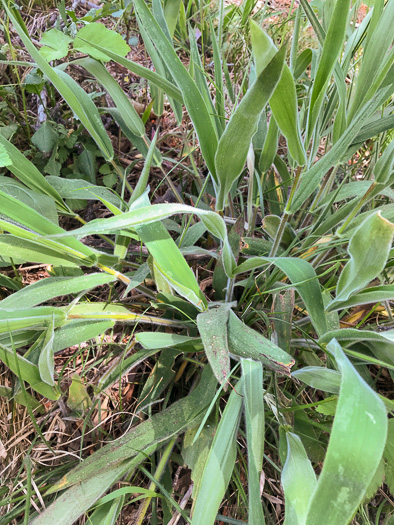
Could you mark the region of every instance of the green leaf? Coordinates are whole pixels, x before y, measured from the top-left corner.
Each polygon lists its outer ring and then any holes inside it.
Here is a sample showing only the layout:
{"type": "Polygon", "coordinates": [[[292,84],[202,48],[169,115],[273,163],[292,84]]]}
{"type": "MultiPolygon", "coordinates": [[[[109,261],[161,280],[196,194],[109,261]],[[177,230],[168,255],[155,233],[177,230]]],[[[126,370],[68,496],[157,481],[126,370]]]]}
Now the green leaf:
{"type": "Polygon", "coordinates": [[[52,29],[48,31],[45,31],[40,41],[40,43],[44,46],[40,48],[39,52],[44,59],[48,62],[59,59],[63,58],[67,55],[69,50],[68,47],[72,40],[69,36],[62,32],[56,29],[52,29]]]}
{"type": "Polygon", "coordinates": [[[192,517],[192,525],[213,525],[223,497],[229,483],[234,466],[236,457],[236,438],[242,410],[242,397],[237,391],[241,386],[238,382],[238,386],[231,393],[222,417],[219,423],[205,466],[201,481],[201,484],[196,501],[192,517]]]}
{"type": "Polygon", "coordinates": [[[326,456],[316,489],[310,500],[306,523],[349,523],[358,507],[362,501],[380,463],[387,437],[387,418],[385,406],[378,396],[365,382],[358,374],[334,338],[327,348],[333,355],[340,369],[342,379],[338,403],[326,456]]]}
{"type": "Polygon", "coordinates": [[[159,51],[162,58],[181,91],[184,103],[191,119],[198,138],[202,154],[205,160],[213,178],[217,181],[214,159],[217,147],[217,136],[212,124],[211,118],[208,109],[202,96],[190,75],[176,54],[172,46],[158,24],[153,17],[147,6],[143,0],[134,0],[134,6],[138,16],[143,26],[149,37],[159,51]]]}
{"type": "MultiPolygon", "coordinates": [[[[140,137],[144,136],[145,128],[143,123],[137,112],[129,99],[115,79],[99,61],[89,58],[84,58],[75,61],[71,64],[75,65],[79,64],[84,68],[92,75],[93,75],[109,94],[120,112],[127,126],[131,132],[140,137]]],[[[100,24],[96,24],[101,27],[105,27],[100,24]]]]}
{"type": "Polygon", "coordinates": [[[12,161],[6,149],[3,144],[0,143],[0,167],[4,167],[9,166],[12,164],[12,161]]]}
{"type": "Polygon", "coordinates": [[[229,311],[229,305],[221,305],[216,308],[212,308],[207,311],[202,313],[197,316],[197,325],[204,347],[204,349],[215,376],[220,384],[224,384],[230,373],[230,362],[229,351],[227,341],[227,330],[229,311]]]}
{"type": "Polygon", "coordinates": [[[308,170],[302,175],[299,185],[289,208],[287,211],[291,213],[298,211],[307,198],[314,193],[320,182],[331,167],[347,161],[353,153],[348,154],[348,148],[362,128],[367,122],[372,113],[390,96],[392,90],[387,88],[378,91],[372,99],[364,106],[359,111],[351,121],[341,137],[327,153],[322,157],[308,170]]]}
{"type": "MultiPolygon", "coordinates": [[[[89,457],[81,464],[65,475],[60,481],[50,488],[49,492],[53,493],[78,483],[78,490],[87,481],[94,478],[100,478],[106,471],[110,471],[127,459],[137,456],[140,451],[142,452],[153,445],[157,445],[166,441],[170,438],[198,425],[202,420],[207,407],[212,399],[217,382],[209,367],[205,367],[199,385],[190,395],[183,399],[174,403],[168,408],[141,423],[112,443],[106,445],[89,457]]],[[[142,459],[146,459],[145,455],[141,453],[142,459]]],[[[82,513],[87,508],[78,510],[82,513]]],[[[106,492],[106,486],[102,492],[106,492]]]]}
{"type": "Polygon", "coordinates": [[[314,80],[309,107],[308,120],[308,138],[312,135],[316,123],[323,103],[327,87],[329,83],[337,60],[342,49],[345,38],[350,5],[350,0],[337,0],[324,41],[322,52],[314,80]]]}
{"type": "Polygon", "coordinates": [[[113,320],[96,320],[76,319],[72,319],[66,323],[68,324],[62,326],[55,331],[53,345],[53,353],[55,353],[66,348],[76,345],[89,340],[103,333],[108,329],[113,328],[115,324],[113,320]]]}
{"type": "Polygon", "coordinates": [[[217,195],[216,210],[223,210],[227,196],[233,184],[241,174],[245,163],[252,138],[257,130],[260,115],[278,83],[283,69],[286,48],[284,46],[272,59],[267,66],[260,74],[254,83],[249,89],[239,105],[233,113],[223,134],[220,139],[215,157],[215,164],[219,191],[217,195]]]}
{"type": "Polygon", "coordinates": [[[12,164],[8,165],[8,169],[22,182],[31,189],[39,193],[42,193],[53,198],[61,210],[68,211],[68,209],[61,197],[54,188],[50,185],[46,179],[36,167],[14,146],[0,134],[0,146],[5,149],[10,158],[11,158],[12,164]]]}
{"type": "Polygon", "coordinates": [[[9,177],[0,176],[0,186],[4,192],[10,195],[34,209],[39,213],[56,224],[58,223],[58,218],[56,204],[53,198],[40,192],[40,193],[28,188],[14,179],[9,177]]]}
{"type": "Polygon", "coordinates": [[[8,310],[18,309],[22,303],[25,309],[58,297],[76,293],[110,283],[117,280],[114,276],[103,273],[93,273],[76,277],[51,277],[42,279],[30,285],[7,297],[0,302],[0,308],[8,310]]]}
{"type": "Polygon", "coordinates": [[[324,311],[324,306],[320,286],[314,268],[306,261],[302,259],[281,257],[275,258],[252,257],[239,265],[233,273],[237,274],[257,268],[271,262],[287,275],[304,302],[312,322],[318,334],[323,335],[327,330],[327,323],[324,311]]]}
{"type": "Polygon", "coordinates": [[[241,359],[242,373],[242,394],[244,398],[244,414],[246,425],[246,433],[248,449],[248,480],[249,512],[248,517],[249,523],[261,524],[265,523],[261,501],[260,488],[260,481],[264,451],[264,428],[265,424],[264,413],[263,368],[262,364],[246,359],[241,359]]]}
{"type": "MultiPolygon", "coordinates": [[[[304,165],[306,161],[306,156],[299,129],[297,100],[295,82],[292,74],[287,64],[284,64],[282,74],[278,83],[269,101],[272,112],[276,122],[287,141],[289,152],[298,165],[304,165]]],[[[261,73],[277,51],[277,48],[270,38],[258,24],[251,19],[250,26],[253,53],[256,64],[256,72],[258,76],[261,73]]]]}
{"type": "Polygon", "coordinates": [[[40,374],[41,379],[46,383],[51,386],[55,386],[54,375],[54,370],[55,368],[53,346],[55,322],[54,324],[54,315],[51,321],[49,321],[48,325],[42,345],[40,351],[38,366],[40,374]]]}
{"type": "Polygon", "coordinates": [[[26,308],[8,311],[6,310],[0,310],[0,333],[6,333],[15,330],[19,330],[30,327],[35,327],[38,329],[44,329],[52,320],[54,317],[54,327],[62,326],[66,321],[66,314],[62,311],[56,308],[47,306],[48,307],[26,308]]]}
{"type": "Polygon", "coordinates": [[[393,173],[394,157],[394,141],[393,139],[385,149],[383,153],[375,165],[373,170],[375,182],[379,184],[385,184],[389,180],[393,173]]]}
{"type": "Polygon", "coordinates": [[[0,344],[0,360],[15,374],[22,380],[27,382],[35,390],[44,396],[51,400],[57,400],[60,396],[60,392],[56,389],[43,382],[41,379],[38,367],[23,357],[19,355],[12,349],[0,344]]]}
{"type": "Polygon", "coordinates": [[[74,80],[61,70],[52,68],[41,55],[21,26],[13,12],[8,8],[4,0],[2,0],[2,4],[14,27],[25,46],[28,52],[44,74],[54,86],[80,120],[95,141],[102,152],[107,161],[113,159],[113,150],[111,142],[106,132],[96,107],[88,95],[74,80]]]}
{"type": "Polygon", "coordinates": [[[169,96],[181,104],[183,101],[182,95],[179,89],[172,83],[165,78],[151,70],[137,63],[123,57],[100,45],[90,42],[90,46],[106,54],[109,58],[118,63],[137,75],[141,76],[161,89],[169,96]]]}
{"type": "Polygon", "coordinates": [[[185,433],[182,451],[182,456],[185,462],[191,470],[191,478],[193,482],[193,500],[197,498],[201,485],[202,477],[207,458],[209,453],[216,430],[215,422],[208,419],[208,422],[204,426],[199,434],[198,438],[194,442],[194,438],[198,429],[194,428],[189,430],[185,433]]]}
{"type": "Polygon", "coordinates": [[[55,176],[49,176],[45,178],[59,194],[65,199],[82,199],[106,201],[120,209],[123,204],[119,196],[114,192],[101,186],[92,185],[91,183],[81,179],[66,179],[55,176]]]}
{"type": "Polygon", "coordinates": [[[304,525],[310,499],[316,487],[317,483],[316,476],[310,461],[307,456],[305,449],[299,437],[295,434],[291,432],[286,432],[287,450],[286,460],[282,472],[281,481],[285,496],[285,525],[304,525]]]}
{"type": "Polygon", "coordinates": [[[348,251],[350,256],[350,259],[344,268],[339,278],[334,303],[347,300],[351,295],[364,287],[378,275],[384,269],[390,250],[394,233],[394,224],[383,218],[380,211],[379,211],[367,217],[363,223],[356,229],[349,243],[348,251]]]}
{"type": "Polygon", "coordinates": [[[100,61],[106,62],[110,60],[110,57],[104,53],[91,46],[90,43],[94,43],[99,45],[104,48],[110,49],[112,52],[124,57],[130,52],[130,48],[122,37],[121,34],[106,28],[105,25],[99,23],[93,22],[82,27],[77,34],[73,44],[74,49],[87,54],[100,61]]]}
{"type": "MultiPolygon", "coordinates": [[[[321,391],[336,394],[338,394],[341,382],[341,375],[338,371],[331,369],[313,366],[304,367],[291,373],[292,377],[303,382],[311,387],[321,391]]],[[[330,342],[332,337],[331,335],[330,342]]]]}
{"type": "Polygon", "coordinates": [[[282,350],[273,343],[258,332],[245,325],[236,315],[231,309],[229,313],[228,330],[228,347],[231,353],[242,358],[249,359],[265,364],[269,368],[290,376],[290,370],[295,361],[291,356],[282,350]]]}
{"type": "Polygon", "coordinates": [[[331,303],[327,308],[327,312],[331,311],[336,310],[343,308],[343,309],[355,306],[394,300],[394,285],[384,285],[386,286],[371,287],[361,291],[352,296],[348,299],[339,303],[331,303]]]}

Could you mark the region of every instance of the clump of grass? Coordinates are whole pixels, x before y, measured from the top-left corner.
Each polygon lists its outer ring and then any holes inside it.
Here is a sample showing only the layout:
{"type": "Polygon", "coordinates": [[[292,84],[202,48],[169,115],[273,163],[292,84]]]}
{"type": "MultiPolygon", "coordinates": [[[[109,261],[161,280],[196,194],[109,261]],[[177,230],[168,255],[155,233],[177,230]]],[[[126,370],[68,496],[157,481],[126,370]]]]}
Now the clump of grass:
{"type": "Polygon", "coordinates": [[[11,134],[0,133],[1,190],[0,241],[2,299],[0,303],[0,359],[4,365],[3,411],[15,426],[3,425],[4,482],[1,523],[122,523],[265,523],[308,524],[389,523],[392,480],[392,358],[393,316],[392,243],[394,231],[392,201],[393,161],[391,80],[393,2],[377,1],[361,23],[356,24],[357,10],[348,0],[326,3],[322,12],[303,0],[282,26],[263,31],[268,11],[256,11],[249,1],[238,7],[153,1],[150,9],[142,0],[129,4],[107,5],[89,12],[60,9],[57,27],[42,34],[39,50],[28,35],[21,12],[2,2],[7,27],[16,32],[33,62],[5,61],[6,66],[35,68],[25,80],[26,104],[38,95],[47,116],[23,152],[11,134]],[[148,106],[139,113],[117,81],[111,61],[149,84],[148,106]],[[125,36],[133,23],[155,70],[134,60],[125,36]],[[47,273],[25,284],[19,275],[25,264],[44,265],[47,273]],[[87,93],[73,75],[71,65],[85,71],[100,92],[87,93]],[[130,148],[130,165],[116,153],[122,139],[130,148]],[[61,106],[63,122],[59,123],[52,110],[61,106]],[[313,46],[302,40],[313,29],[313,46]],[[166,130],[169,115],[177,130],[166,130]]]}

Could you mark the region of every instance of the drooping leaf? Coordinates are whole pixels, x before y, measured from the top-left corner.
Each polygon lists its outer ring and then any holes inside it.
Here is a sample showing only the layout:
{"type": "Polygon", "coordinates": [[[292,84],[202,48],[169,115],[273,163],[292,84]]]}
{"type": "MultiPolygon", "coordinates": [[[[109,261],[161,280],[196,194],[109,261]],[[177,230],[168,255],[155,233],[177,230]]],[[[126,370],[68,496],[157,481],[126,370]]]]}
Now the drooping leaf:
{"type": "Polygon", "coordinates": [[[230,353],[240,357],[260,362],[274,370],[290,376],[290,370],[295,361],[291,356],[282,350],[273,343],[258,332],[250,328],[241,321],[232,310],[230,310],[228,324],[228,346],[230,353]]]}

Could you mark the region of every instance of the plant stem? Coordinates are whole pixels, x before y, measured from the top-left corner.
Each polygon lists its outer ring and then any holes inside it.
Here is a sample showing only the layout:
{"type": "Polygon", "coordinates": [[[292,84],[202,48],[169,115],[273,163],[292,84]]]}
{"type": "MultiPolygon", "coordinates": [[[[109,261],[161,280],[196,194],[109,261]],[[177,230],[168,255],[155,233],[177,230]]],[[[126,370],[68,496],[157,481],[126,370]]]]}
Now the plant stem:
{"type": "MultiPolygon", "coordinates": [[[[177,438],[175,436],[168,444],[164,451],[159,463],[157,467],[154,475],[155,479],[159,480],[169,459],[169,457],[175,444],[177,438]]],[[[150,496],[143,500],[136,521],[136,525],[141,525],[143,521],[150,504],[152,497],[150,496]]],[[[154,491],[156,487],[156,483],[152,481],[149,486],[147,490],[154,491]]]]}

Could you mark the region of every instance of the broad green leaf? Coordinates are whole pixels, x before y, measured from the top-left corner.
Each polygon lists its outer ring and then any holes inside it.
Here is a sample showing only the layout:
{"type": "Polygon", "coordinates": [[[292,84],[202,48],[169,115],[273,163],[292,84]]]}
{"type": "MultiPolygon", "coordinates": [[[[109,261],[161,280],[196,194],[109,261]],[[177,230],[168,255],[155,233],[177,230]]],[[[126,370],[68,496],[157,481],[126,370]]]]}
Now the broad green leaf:
{"type": "Polygon", "coordinates": [[[138,136],[142,137],[145,133],[145,128],[143,122],[129,99],[115,79],[99,61],[89,58],[85,58],[74,61],[73,65],[79,64],[95,77],[100,84],[104,87],[111,97],[119,111],[120,111],[125,122],[131,132],[138,136]]]}
{"type": "Polygon", "coordinates": [[[122,305],[103,302],[93,302],[89,303],[79,303],[73,306],[71,310],[67,307],[60,307],[67,312],[68,319],[103,320],[112,320],[117,322],[130,323],[145,323],[158,325],[183,327],[182,323],[155,316],[136,313],[122,305]]]}
{"type": "Polygon", "coordinates": [[[63,325],[66,321],[66,314],[62,311],[56,308],[47,306],[49,307],[25,308],[20,308],[16,310],[0,310],[0,333],[6,333],[15,330],[19,330],[31,327],[37,327],[37,329],[45,329],[48,324],[52,322],[52,316],[54,320],[54,326],[58,327],[63,325]]]}
{"type": "Polygon", "coordinates": [[[176,27],[179,14],[181,0],[167,0],[164,4],[164,13],[169,32],[171,37],[173,37],[174,33],[176,27]]]}
{"type": "Polygon", "coordinates": [[[12,161],[6,149],[3,144],[0,143],[0,167],[4,167],[9,166],[12,164],[12,161]]]}
{"type": "MultiPolygon", "coordinates": [[[[199,310],[203,310],[207,308],[207,302],[203,293],[202,293],[192,270],[181,253],[178,247],[161,221],[156,222],[134,227],[140,239],[146,246],[153,258],[154,262],[154,266],[165,280],[176,292],[196,306],[199,310]]],[[[133,203],[133,211],[145,210],[149,200],[146,194],[142,194],[140,198],[133,203]]]]}
{"type": "Polygon", "coordinates": [[[248,449],[248,486],[249,508],[248,519],[250,523],[263,524],[265,523],[263,511],[261,503],[260,482],[264,451],[264,427],[265,423],[264,414],[263,368],[262,364],[248,359],[241,359],[242,373],[242,394],[244,398],[244,414],[246,426],[246,434],[248,449]]]}
{"type": "Polygon", "coordinates": [[[0,360],[15,374],[22,380],[27,382],[35,390],[45,397],[51,400],[57,400],[61,395],[59,391],[45,383],[41,380],[38,367],[23,357],[15,353],[13,349],[0,344],[0,360]]]}
{"type": "Polygon", "coordinates": [[[100,61],[106,62],[110,60],[107,54],[100,51],[90,45],[91,43],[95,43],[103,47],[111,50],[112,52],[124,57],[130,52],[130,48],[123,38],[121,34],[106,28],[105,25],[94,22],[83,26],[78,32],[73,44],[74,49],[87,54],[100,61]]]}
{"type": "Polygon", "coordinates": [[[269,368],[290,376],[290,370],[295,361],[291,356],[282,350],[273,343],[258,332],[245,325],[236,315],[232,310],[230,310],[228,324],[228,346],[230,353],[246,359],[251,359],[263,363],[269,368]]]}
{"type": "Polygon", "coordinates": [[[201,486],[202,477],[207,458],[217,429],[215,422],[212,417],[206,423],[199,434],[198,438],[194,442],[194,438],[198,429],[194,428],[189,430],[185,433],[182,451],[182,456],[185,462],[191,470],[191,478],[193,482],[193,499],[196,499],[201,486]]]}
{"type": "Polygon", "coordinates": [[[57,192],[65,199],[73,199],[100,200],[101,202],[106,201],[120,209],[123,206],[122,201],[118,195],[105,187],[93,185],[91,183],[81,179],[67,179],[55,176],[47,176],[46,179],[57,192]]]}
{"type": "Polygon", "coordinates": [[[158,204],[136,209],[115,216],[108,219],[95,219],[82,227],[72,231],[51,235],[51,237],[59,237],[75,235],[81,236],[109,232],[117,232],[127,228],[134,228],[153,223],[167,218],[175,214],[191,213],[199,216],[209,231],[223,242],[222,254],[224,266],[227,275],[231,277],[235,264],[235,260],[230,246],[228,240],[226,226],[220,215],[214,212],[181,204],[158,204]]]}
{"type": "Polygon", "coordinates": [[[325,37],[322,51],[314,81],[309,105],[308,122],[308,138],[312,135],[316,123],[323,103],[327,88],[329,83],[337,60],[342,49],[345,38],[350,5],[350,0],[337,0],[333,14],[325,37]]]}
{"type": "Polygon", "coordinates": [[[326,348],[333,354],[341,373],[342,378],[336,413],[326,456],[316,489],[310,499],[306,523],[346,524],[350,522],[355,512],[362,501],[381,460],[387,437],[387,419],[386,410],[383,403],[378,396],[365,382],[359,375],[345,355],[334,338],[326,348]]]}
{"type": "Polygon", "coordinates": [[[39,43],[44,45],[40,48],[39,52],[44,59],[48,62],[55,60],[58,60],[67,56],[69,50],[68,48],[73,39],[61,31],[56,29],[52,29],[48,31],[45,31],[39,43]]]}
{"type": "Polygon", "coordinates": [[[58,218],[55,200],[50,196],[40,192],[40,193],[30,189],[14,179],[9,177],[0,176],[0,186],[4,192],[23,202],[51,221],[56,224],[58,223],[58,218]]]}
{"type": "MultiPolygon", "coordinates": [[[[62,494],[58,495],[54,502],[50,505],[33,520],[31,524],[38,525],[51,525],[55,523],[59,525],[71,525],[95,503],[114,483],[128,472],[133,470],[137,465],[146,459],[146,453],[141,453],[131,460],[122,462],[115,466],[102,472],[100,476],[93,476],[84,482],[82,491],[79,484],[72,487],[67,491],[62,494]]],[[[155,449],[153,446],[148,452],[153,453],[155,449]]]]}
{"type": "Polygon", "coordinates": [[[182,346],[188,346],[196,344],[201,344],[201,340],[198,338],[192,338],[188,336],[185,336],[172,333],[154,332],[139,332],[135,337],[138,342],[145,348],[151,349],[172,348],[182,346]]]}
{"type": "Polygon", "coordinates": [[[26,262],[31,262],[43,264],[51,264],[55,266],[76,267],[81,265],[92,266],[92,261],[90,264],[78,257],[76,257],[59,253],[56,248],[50,248],[37,242],[15,237],[11,235],[6,235],[0,234],[0,257],[5,258],[9,261],[11,259],[26,262]]]}
{"type": "MultiPolygon", "coordinates": [[[[0,223],[3,229],[21,238],[37,243],[43,247],[58,250],[59,254],[66,255],[65,259],[72,258],[80,261],[81,264],[92,265],[97,259],[95,252],[81,242],[74,238],[66,239],[59,242],[43,237],[52,234],[57,234],[66,233],[63,229],[53,223],[25,204],[0,190],[0,207],[2,214],[12,220],[7,220],[0,219],[0,223]]],[[[45,263],[49,261],[41,261],[45,263]]],[[[23,249],[23,243],[21,245],[23,249]]]]}
{"type": "Polygon", "coordinates": [[[217,196],[216,209],[223,210],[227,196],[233,184],[239,177],[244,167],[252,138],[256,131],[261,113],[267,103],[279,81],[283,68],[286,48],[284,46],[272,59],[267,66],[260,74],[254,83],[249,89],[239,105],[233,113],[219,142],[215,158],[216,173],[219,192],[217,196]]]}
{"type": "Polygon", "coordinates": [[[113,328],[115,324],[113,320],[97,320],[73,319],[66,322],[68,323],[55,330],[53,345],[53,354],[64,349],[81,343],[89,340],[103,333],[108,329],[113,328]]]}
{"type": "MultiPolygon", "coordinates": [[[[294,79],[292,74],[287,64],[284,64],[282,74],[278,83],[269,101],[272,112],[276,122],[287,141],[289,152],[298,165],[304,165],[306,161],[305,150],[300,136],[296,90],[294,79]]],[[[258,76],[265,68],[278,50],[271,39],[258,24],[251,19],[250,26],[253,53],[256,64],[256,72],[258,76]]]]}
{"type": "MultiPolygon", "coordinates": [[[[292,372],[292,377],[303,382],[311,387],[321,391],[336,394],[339,392],[341,381],[341,375],[337,370],[314,366],[308,366],[292,372]]],[[[332,339],[331,335],[330,342],[332,339]]]]}
{"type": "Polygon", "coordinates": [[[234,466],[236,457],[236,438],[242,410],[242,397],[237,391],[241,384],[239,384],[231,393],[222,417],[219,423],[205,466],[201,481],[201,484],[196,501],[192,517],[192,525],[213,525],[222,500],[230,480],[234,466]]]}
{"type": "Polygon", "coordinates": [[[68,209],[60,195],[50,184],[37,168],[14,146],[0,134],[0,145],[4,147],[12,162],[12,164],[8,165],[8,169],[22,182],[31,189],[35,191],[49,196],[54,199],[61,210],[68,211],[68,209]]]}
{"type": "Polygon", "coordinates": [[[229,312],[229,305],[221,305],[216,308],[212,308],[202,313],[197,316],[197,325],[202,341],[204,345],[204,349],[215,376],[221,385],[224,383],[230,374],[230,360],[227,340],[228,334],[227,335],[229,312]]]}
{"type": "Polygon", "coordinates": [[[328,332],[322,337],[318,341],[319,344],[326,344],[334,338],[339,342],[348,343],[360,341],[368,342],[369,341],[373,342],[394,343],[394,330],[388,330],[381,332],[375,332],[371,330],[363,330],[352,328],[343,329],[335,330],[328,332]]]}
{"type": "Polygon", "coordinates": [[[52,124],[47,121],[45,121],[38,129],[34,134],[31,139],[32,143],[43,153],[50,153],[53,149],[57,142],[59,138],[58,134],[53,127],[52,124]]]}
{"type": "Polygon", "coordinates": [[[106,132],[96,107],[88,95],[74,80],[61,70],[52,68],[41,55],[22,28],[13,12],[7,7],[6,2],[2,0],[2,4],[14,27],[25,46],[28,52],[41,70],[65,100],[95,141],[102,152],[106,160],[111,160],[114,154],[111,142],[106,132]]]}
{"type": "Polygon", "coordinates": [[[350,259],[344,268],[339,278],[334,303],[347,300],[351,295],[364,287],[378,275],[384,269],[386,262],[392,243],[394,232],[394,224],[384,219],[379,211],[368,217],[357,229],[354,233],[350,241],[348,249],[350,259]]]}
{"type": "Polygon", "coordinates": [[[390,301],[394,299],[394,285],[382,285],[384,286],[371,287],[361,291],[352,296],[348,299],[339,303],[332,303],[325,309],[329,312],[330,311],[337,310],[343,308],[343,309],[355,306],[366,304],[376,303],[386,301],[390,301]]]}
{"type": "Polygon", "coordinates": [[[324,306],[320,286],[314,268],[306,261],[302,259],[281,257],[275,258],[252,257],[239,265],[234,273],[239,274],[259,267],[268,264],[273,264],[286,274],[294,286],[304,302],[312,322],[318,335],[323,335],[327,330],[327,324],[324,312],[324,306]]]}
{"type": "Polygon", "coordinates": [[[161,56],[176,82],[182,94],[184,103],[191,119],[198,138],[202,154],[205,160],[213,178],[217,181],[214,159],[217,147],[217,137],[206,105],[197,87],[186,69],[176,54],[172,46],[158,24],[154,19],[146,4],[143,0],[134,0],[134,6],[140,20],[143,25],[145,30],[156,47],[160,52],[161,56]]]}
{"type": "Polygon", "coordinates": [[[287,454],[285,463],[282,472],[281,481],[285,496],[285,525],[297,525],[306,524],[305,520],[311,496],[316,488],[317,482],[315,473],[300,438],[296,434],[286,431],[287,450],[287,454]]]}
{"type": "Polygon", "coordinates": [[[48,322],[48,326],[45,335],[40,351],[38,366],[40,374],[41,379],[46,383],[51,386],[55,386],[54,375],[55,366],[54,359],[53,343],[54,341],[54,330],[55,326],[54,317],[48,322]]]}
{"type": "MultiPolygon", "coordinates": [[[[153,445],[165,442],[170,438],[198,425],[202,420],[207,407],[212,399],[217,382],[208,366],[203,373],[199,384],[195,390],[185,398],[174,403],[168,408],[141,423],[112,443],[106,445],[90,456],[81,464],[68,473],[47,492],[53,493],[78,484],[80,490],[81,485],[93,478],[98,478],[106,472],[115,468],[124,461],[137,455],[153,445]]],[[[103,494],[108,487],[104,487],[103,494]]],[[[146,456],[141,454],[142,458],[146,456]]]]}

